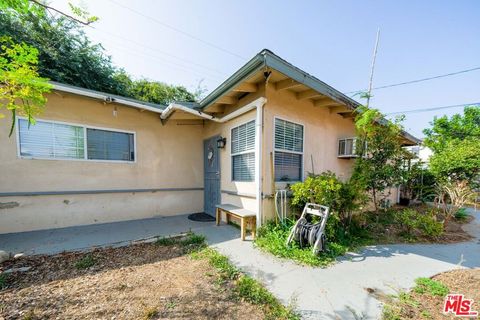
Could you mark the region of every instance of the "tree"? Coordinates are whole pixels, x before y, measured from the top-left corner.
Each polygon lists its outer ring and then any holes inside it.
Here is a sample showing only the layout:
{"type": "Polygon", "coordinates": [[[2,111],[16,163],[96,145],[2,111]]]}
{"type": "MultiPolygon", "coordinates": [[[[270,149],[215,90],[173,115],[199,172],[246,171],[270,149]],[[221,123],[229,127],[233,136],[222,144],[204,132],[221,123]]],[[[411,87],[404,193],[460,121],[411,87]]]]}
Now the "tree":
{"type": "Polygon", "coordinates": [[[432,128],[423,130],[426,136],[425,144],[433,150],[433,154],[430,159],[430,170],[435,176],[438,182],[437,197],[439,204],[443,205],[446,222],[462,207],[474,196],[473,188],[478,187],[480,174],[480,107],[476,106],[471,107],[465,107],[463,115],[456,114],[449,118],[445,116],[440,118],[435,118],[431,124],[432,128]]]}
{"type": "MultiPolygon", "coordinates": [[[[10,111],[12,116],[12,122],[9,136],[13,133],[16,115],[22,115],[27,117],[29,124],[35,123],[35,117],[42,109],[46,102],[45,93],[49,92],[52,86],[48,83],[48,79],[39,76],[37,71],[38,57],[38,50],[24,43],[15,43],[10,37],[2,36],[0,40],[0,109],[5,109],[10,111]]],[[[0,117],[5,116],[0,113],[0,117]]]]}
{"type": "Polygon", "coordinates": [[[435,117],[431,123],[432,127],[428,128],[423,131],[426,136],[423,143],[428,147],[433,150],[434,153],[437,153],[447,146],[449,141],[461,141],[467,139],[480,139],[480,107],[478,106],[465,107],[463,115],[459,114],[456,114],[449,118],[445,116],[439,118],[435,117]]]}
{"type": "Polygon", "coordinates": [[[358,156],[355,162],[352,179],[365,186],[366,190],[371,193],[373,203],[377,212],[379,206],[390,194],[389,189],[401,182],[402,170],[404,158],[404,152],[399,138],[402,128],[400,123],[403,119],[399,118],[394,121],[387,121],[378,110],[363,107],[359,108],[355,122],[357,133],[356,151],[358,156]]]}
{"type": "Polygon", "coordinates": [[[135,81],[123,70],[115,66],[100,44],[95,44],[90,41],[82,29],[82,25],[90,23],[95,20],[79,8],[73,8],[74,17],[65,13],[59,13],[50,7],[41,5],[36,0],[0,0],[0,29],[2,33],[9,36],[17,42],[23,42],[38,49],[38,74],[54,81],[99,91],[133,98],[155,103],[165,104],[175,100],[193,101],[196,97],[183,86],[174,86],[159,82],[143,79],[135,81]],[[77,15],[81,16],[79,21],[77,15]]]}

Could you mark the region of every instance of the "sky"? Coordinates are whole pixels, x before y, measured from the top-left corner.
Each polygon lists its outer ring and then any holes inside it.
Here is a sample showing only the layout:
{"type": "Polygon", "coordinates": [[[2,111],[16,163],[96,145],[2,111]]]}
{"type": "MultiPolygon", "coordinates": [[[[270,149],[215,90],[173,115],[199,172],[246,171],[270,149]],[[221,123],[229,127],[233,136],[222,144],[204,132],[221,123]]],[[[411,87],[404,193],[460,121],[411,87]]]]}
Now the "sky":
{"type": "MultiPolygon", "coordinates": [[[[269,1],[247,0],[237,1],[211,0],[207,1],[123,0],[77,0],[72,2],[80,5],[100,20],[91,27],[84,28],[91,41],[101,43],[115,64],[137,78],[145,78],[183,86],[193,91],[199,86],[210,92],[263,48],[267,48],[291,63],[341,91],[348,92],[365,89],[368,85],[377,29],[381,30],[373,82],[375,87],[480,67],[480,0],[440,1],[415,1],[411,0],[393,1],[269,1]]],[[[480,102],[480,70],[419,83],[374,91],[369,105],[385,113],[480,102]]],[[[407,113],[404,127],[410,132],[421,139],[423,130],[435,116],[451,115],[462,112],[462,107],[418,113],[407,113]]],[[[68,10],[68,0],[51,0],[51,6],[68,10]]]]}

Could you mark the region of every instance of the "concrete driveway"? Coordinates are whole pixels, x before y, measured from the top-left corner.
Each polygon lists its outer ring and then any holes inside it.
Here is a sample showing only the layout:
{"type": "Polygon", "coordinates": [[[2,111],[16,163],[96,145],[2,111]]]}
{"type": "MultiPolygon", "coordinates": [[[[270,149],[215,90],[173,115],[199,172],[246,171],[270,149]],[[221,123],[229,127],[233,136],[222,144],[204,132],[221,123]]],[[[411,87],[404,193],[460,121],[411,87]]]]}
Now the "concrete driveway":
{"type": "Polygon", "coordinates": [[[239,267],[265,284],[267,288],[286,304],[293,303],[305,319],[379,319],[381,312],[381,303],[366,292],[365,287],[393,293],[397,290],[411,288],[416,277],[431,276],[437,273],[458,268],[469,268],[480,267],[480,212],[470,211],[477,218],[464,228],[477,238],[469,242],[445,245],[393,245],[368,247],[359,253],[349,255],[331,267],[324,269],[299,266],[291,262],[277,259],[254,248],[250,241],[239,241],[239,230],[229,226],[215,227],[214,223],[196,222],[188,220],[185,216],[167,217],[42,231],[0,235],[0,249],[15,253],[23,252],[27,254],[55,253],[67,250],[82,250],[93,246],[114,245],[125,245],[136,240],[159,237],[190,231],[206,235],[209,243],[227,256],[239,267]]]}
{"type": "Polygon", "coordinates": [[[480,267],[480,212],[469,211],[477,218],[465,227],[466,231],[477,237],[473,241],[454,244],[381,245],[368,247],[357,254],[350,254],[337,264],[325,269],[305,267],[264,254],[253,248],[250,243],[237,241],[222,242],[215,245],[220,251],[229,256],[234,263],[262,282],[279,298],[285,303],[293,302],[304,319],[380,319],[382,307],[379,301],[372,297],[365,289],[371,288],[388,293],[394,293],[398,290],[411,288],[418,277],[429,277],[438,273],[458,268],[471,268],[480,267]]]}

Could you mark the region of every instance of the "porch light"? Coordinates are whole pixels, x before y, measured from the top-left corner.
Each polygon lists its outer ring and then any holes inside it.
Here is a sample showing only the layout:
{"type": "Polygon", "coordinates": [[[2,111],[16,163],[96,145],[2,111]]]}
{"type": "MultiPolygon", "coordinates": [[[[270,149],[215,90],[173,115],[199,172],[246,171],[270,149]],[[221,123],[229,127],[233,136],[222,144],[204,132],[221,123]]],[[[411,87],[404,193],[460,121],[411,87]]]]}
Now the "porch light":
{"type": "Polygon", "coordinates": [[[225,148],[226,144],[226,138],[224,137],[220,137],[217,141],[217,148],[221,149],[225,148]]]}

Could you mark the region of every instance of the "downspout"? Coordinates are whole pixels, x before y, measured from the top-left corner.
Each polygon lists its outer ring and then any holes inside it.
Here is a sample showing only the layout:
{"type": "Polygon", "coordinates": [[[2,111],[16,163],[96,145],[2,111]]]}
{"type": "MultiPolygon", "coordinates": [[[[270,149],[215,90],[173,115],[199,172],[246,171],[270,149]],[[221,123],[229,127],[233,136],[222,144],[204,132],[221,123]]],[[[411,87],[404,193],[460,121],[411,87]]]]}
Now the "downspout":
{"type": "Polygon", "coordinates": [[[257,104],[256,109],[256,116],[255,149],[255,176],[256,186],[257,214],[256,221],[257,227],[260,227],[262,223],[263,213],[263,203],[262,205],[263,197],[263,185],[262,172],[263,174],[262,165],[262,151],[263,129],[263,107],[268,100],[265,98],[261,98],[262,100],[257,104]]]}

